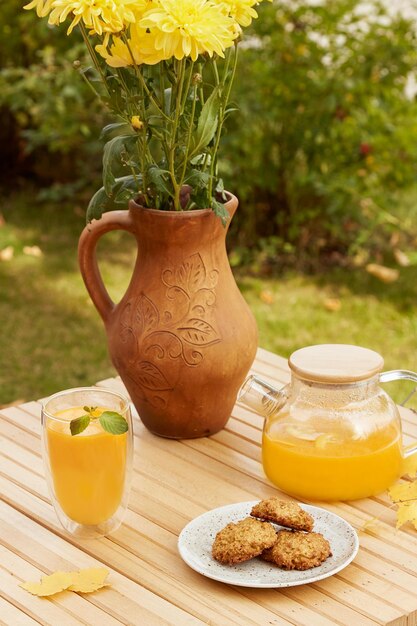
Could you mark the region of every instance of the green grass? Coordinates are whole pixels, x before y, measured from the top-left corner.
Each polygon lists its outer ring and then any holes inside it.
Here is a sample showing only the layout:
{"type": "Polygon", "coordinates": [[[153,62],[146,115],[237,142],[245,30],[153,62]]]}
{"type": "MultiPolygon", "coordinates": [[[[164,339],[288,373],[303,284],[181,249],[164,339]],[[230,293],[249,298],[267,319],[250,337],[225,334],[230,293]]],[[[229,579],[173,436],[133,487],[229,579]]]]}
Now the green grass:
{"type": "Polygon", "coordinates": [[[260,345],[287,357],[294,350],[313,343],[351,343],[365,346],[378,351],[385,357],[386,366],[391,369],[400,367],[417,370],[417,310],[414,304],[417,300],[415,268],[401,269],[401,277],[397,283],[389,285],[382,284],[362,270],[351,271],[335,269],[325,274],[312,277],[288,273],[284,278],[265,280],[245,277],[239,281],[240,288],[257,318],[260,335],[260,345]],[[327,301],[334,299],[340,301],[340,309],[336,311],[327,310],[327,301]]]}
{"type": "MultiPolygon", "coordinates": [[[[100,319],[87,294],[78,270],[77,261],[77,239],[84,225],[84,218],[80,209],[69,204],[38,204],[27,194],[12,196],[3,203],[2,212],[6,224],[0,230],[0,250],[10,245],[14,246],[14,257],[9,261],[0,262],[0,392],[0,405],[19,399],[33,399],[67,387],[90,384],[101,378],[114,375],[115,371],[108,357],[104,330],[100,319]],[[23,247],[38,245],[44,254],[40,259],[23,254],[23,247]]],[[[107,251],[100,264],[111,295],[116,299],[122,295],[134,257],[133,247],[126,244],[122,233],[115,233],[106,240],[107,251]]]]}
{"type": "MultiPolygon", "coordinates": [[[[6,222],[0,229],[0,251],[9,245],[14,246],[14,257],[9,261],[0,261],[0,406],[18,399],[27,400],[47,395],[60,389],[93,383],[99,379],[116,374],[108,356],[103,325],[86,292],[78,271],[76,252],[78,236],[84,226],[83,207],[48,202],[36,203],[29,192],[14,195],[3,200],[2,213],[6,222]],[[44,253],[40,258],[25,255],[22,247],[38,245],[44,253]]],[[[362,269],[349,270],[337,269],[311,277],[290,272],[272,279],[246,277],[242,271],[237,276],[238,283],[258,322],[261,346],[285,356],[303,345],[333,342],[354,343],[375,349],[384,356],[387,369],[398,368],[417,369],[417,268],[413,265],[400,270],[399,281],[387,285],[370,276],[362,269]],[[339,311],[328,311],[326,301],[330,298],[339,299],[339,311]]],[[[135,256],[134,242],[124,233],[114,233],[105,237],[100,248],[100,264],[105,282],[113,298],[117,301],[123,294],[129,280],[135,256]]]]}

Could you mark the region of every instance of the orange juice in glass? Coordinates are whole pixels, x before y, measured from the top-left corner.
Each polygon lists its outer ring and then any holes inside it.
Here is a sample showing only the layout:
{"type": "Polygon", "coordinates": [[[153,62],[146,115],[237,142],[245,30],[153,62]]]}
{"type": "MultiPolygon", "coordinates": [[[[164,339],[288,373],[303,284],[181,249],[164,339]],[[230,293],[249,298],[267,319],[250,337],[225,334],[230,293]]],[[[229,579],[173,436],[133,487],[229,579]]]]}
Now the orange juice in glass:
{"type": "Polygon", "coordinates": [[[67,531],[81,537],[103,536],[112,532],[120,526],[128,502],[133,445],[132,422],[128,400],[121,395],[109,390],[97,388],[77,388],[56,394],[47,400],[42,407],[42,422],[43,454],[46,468],[48,484],[54,506],[60,521],[67,531]]]}

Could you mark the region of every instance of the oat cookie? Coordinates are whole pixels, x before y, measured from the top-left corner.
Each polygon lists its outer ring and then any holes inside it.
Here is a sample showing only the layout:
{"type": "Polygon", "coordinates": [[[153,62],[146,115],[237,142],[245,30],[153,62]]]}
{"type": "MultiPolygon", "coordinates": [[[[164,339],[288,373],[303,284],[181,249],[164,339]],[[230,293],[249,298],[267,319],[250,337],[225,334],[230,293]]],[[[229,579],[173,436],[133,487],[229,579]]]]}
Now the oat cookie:
{"type": "Polygon", "coordinates": [[[296,502],[280,500],[278,497],[271,497],[271,498],[263,500],[253,507],[251,511],[251,516],[276,523],[289,528],[297,530],[311,531],[313,529],[314,521],[313,517],[299,506],[296,502]]]}
{"type": "Polygon", "coordinates": [[[217,533],[212,548],[212,556],[221,563],[230,565],[246,561],[261,554],[266,548],[270,548],[276,540],[276,532],[273,526],[267,522],[248,517],[236,523],[231,522],[227,526],[217,533]]]}
{"type": "Polygon", "coordinates": [[[263,559],[287,570],[304,570],[319,566],[323,562],[332,554],[329,542],[324,538],[322,534],[313,532],[307,533],[296,531],[282,530],[277,533],[277,542],[269,549],[265,550],[262,554],[263,559]]]}

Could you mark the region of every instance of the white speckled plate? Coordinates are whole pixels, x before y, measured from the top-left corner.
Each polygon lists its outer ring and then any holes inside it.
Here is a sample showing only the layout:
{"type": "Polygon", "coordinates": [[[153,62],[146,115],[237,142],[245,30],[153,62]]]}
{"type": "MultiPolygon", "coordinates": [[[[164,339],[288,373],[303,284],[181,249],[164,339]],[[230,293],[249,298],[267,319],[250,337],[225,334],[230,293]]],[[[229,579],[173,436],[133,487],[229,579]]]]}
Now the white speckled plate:
{"type": "Polygon", "coordinates": [[[188,523],[179,535],[178,544],[179,553],[185,562],[194,570],[207,577],[222,582],[240,586],[262,588],[287,587],[319,581],[338,572],[348,565],[356,556],[359,546],[358,537],[353,527],[340,517],[322,508],[301,504],[302,508],[314,517],[314,531],[322,534],[330,543],[333,555],[321,565],[305,571],[286,571],[257,558],[232,566],[222,565],[211,557],[211,548],[216,534],[230,522],[236,522],[248,516],[252,507],[259,501],[252,501],[228,505],[206,512],[188,523]]]}

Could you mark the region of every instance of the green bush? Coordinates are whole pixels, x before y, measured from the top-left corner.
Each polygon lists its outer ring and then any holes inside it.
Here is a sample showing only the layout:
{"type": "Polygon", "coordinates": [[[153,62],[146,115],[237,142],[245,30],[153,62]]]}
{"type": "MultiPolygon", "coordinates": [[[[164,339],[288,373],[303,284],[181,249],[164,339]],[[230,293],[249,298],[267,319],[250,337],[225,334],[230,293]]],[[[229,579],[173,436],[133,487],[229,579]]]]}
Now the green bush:
{"type": "MultiPolygon", "coordinates": [[[[324,0],[312,3],[308,0],[278,0],[260,5],[260,18],[254,22],[252,34],[240,48],[240,58],[233,96],[240,111],[228,118],[228,132],[223,139],[221,171],[228,188],[240,195],[241,207],[233,226],[236,262],[241,261],[247,245],[256,244],[261,258],[273,258],[278,253],[290,253],[295,261],[305,254],[316,259],[320,255],[353,253],[363,246],[382,251],[392,231],[401,231],[402,225],[398,207],[398,192],[416,183],[417,143],[417,106],[415,98],[406,96],[406,83],[417,65],[415,25],[405,18],[389,16],[379,0],[367,4],[367,13],[360,12],[361,0],[324,0]]],[[[31,176],[46,183],[97,177],[90,189],[97,187],[102,155],[98,137],[106,115],[72,63],[79,58],[85,67],[84,47],[79,36],[66,37],[65,26],[51,28],[33,12],[23,12],[21,0],[3,0],[0,20],[0,111],[3,123],[0,128],[1,174],[8,183],[11,174],[31,176]]]]}
{"type": "Polygon", "coordinates": [[[365,242],[380,248],[391,230],[400,228],[395,201],[397,191],[416,182],[417,147],[417,107],[415,99],[406,95],[407,80],[416,66],[417,50],[413,24],[403,17],[391,17],[377,0],[363,12],[359,0],[328,0],[315,7],[305,0],[289,0],[261,6],[260,17],[255,23],[251,43],[241,52],[234,96],[241,113],[223,142],[230,158],[226,165],[228,187],[235,190],[241,197],[241,224],[244,230],[234,234],[241,243],[253,243],[264,236],[263,248],[269,250],[306,250],[316,253],[338,250],[344,253],[360,248],[365,242]]]}
{"type": "Polygon", "coordinates": [[[70,39],[66,37],[65,27],[57,28],[48,26],[45,20],[39,20],[34,12],[23,11],[21,1],[3,0],[0,22],[0,109],[3,120],[7,120],[0,129],[0,158],[3,164],[2,175],[6,181],[12,175],[31,175],[43,182],[65,181],[99,173],[101,164],[100,147],[97,140],[104,121],[102,108],[94,95],[73,66],[74,61],[84,59],[85,53],[81,37],[76,35],[70,39]]]}

